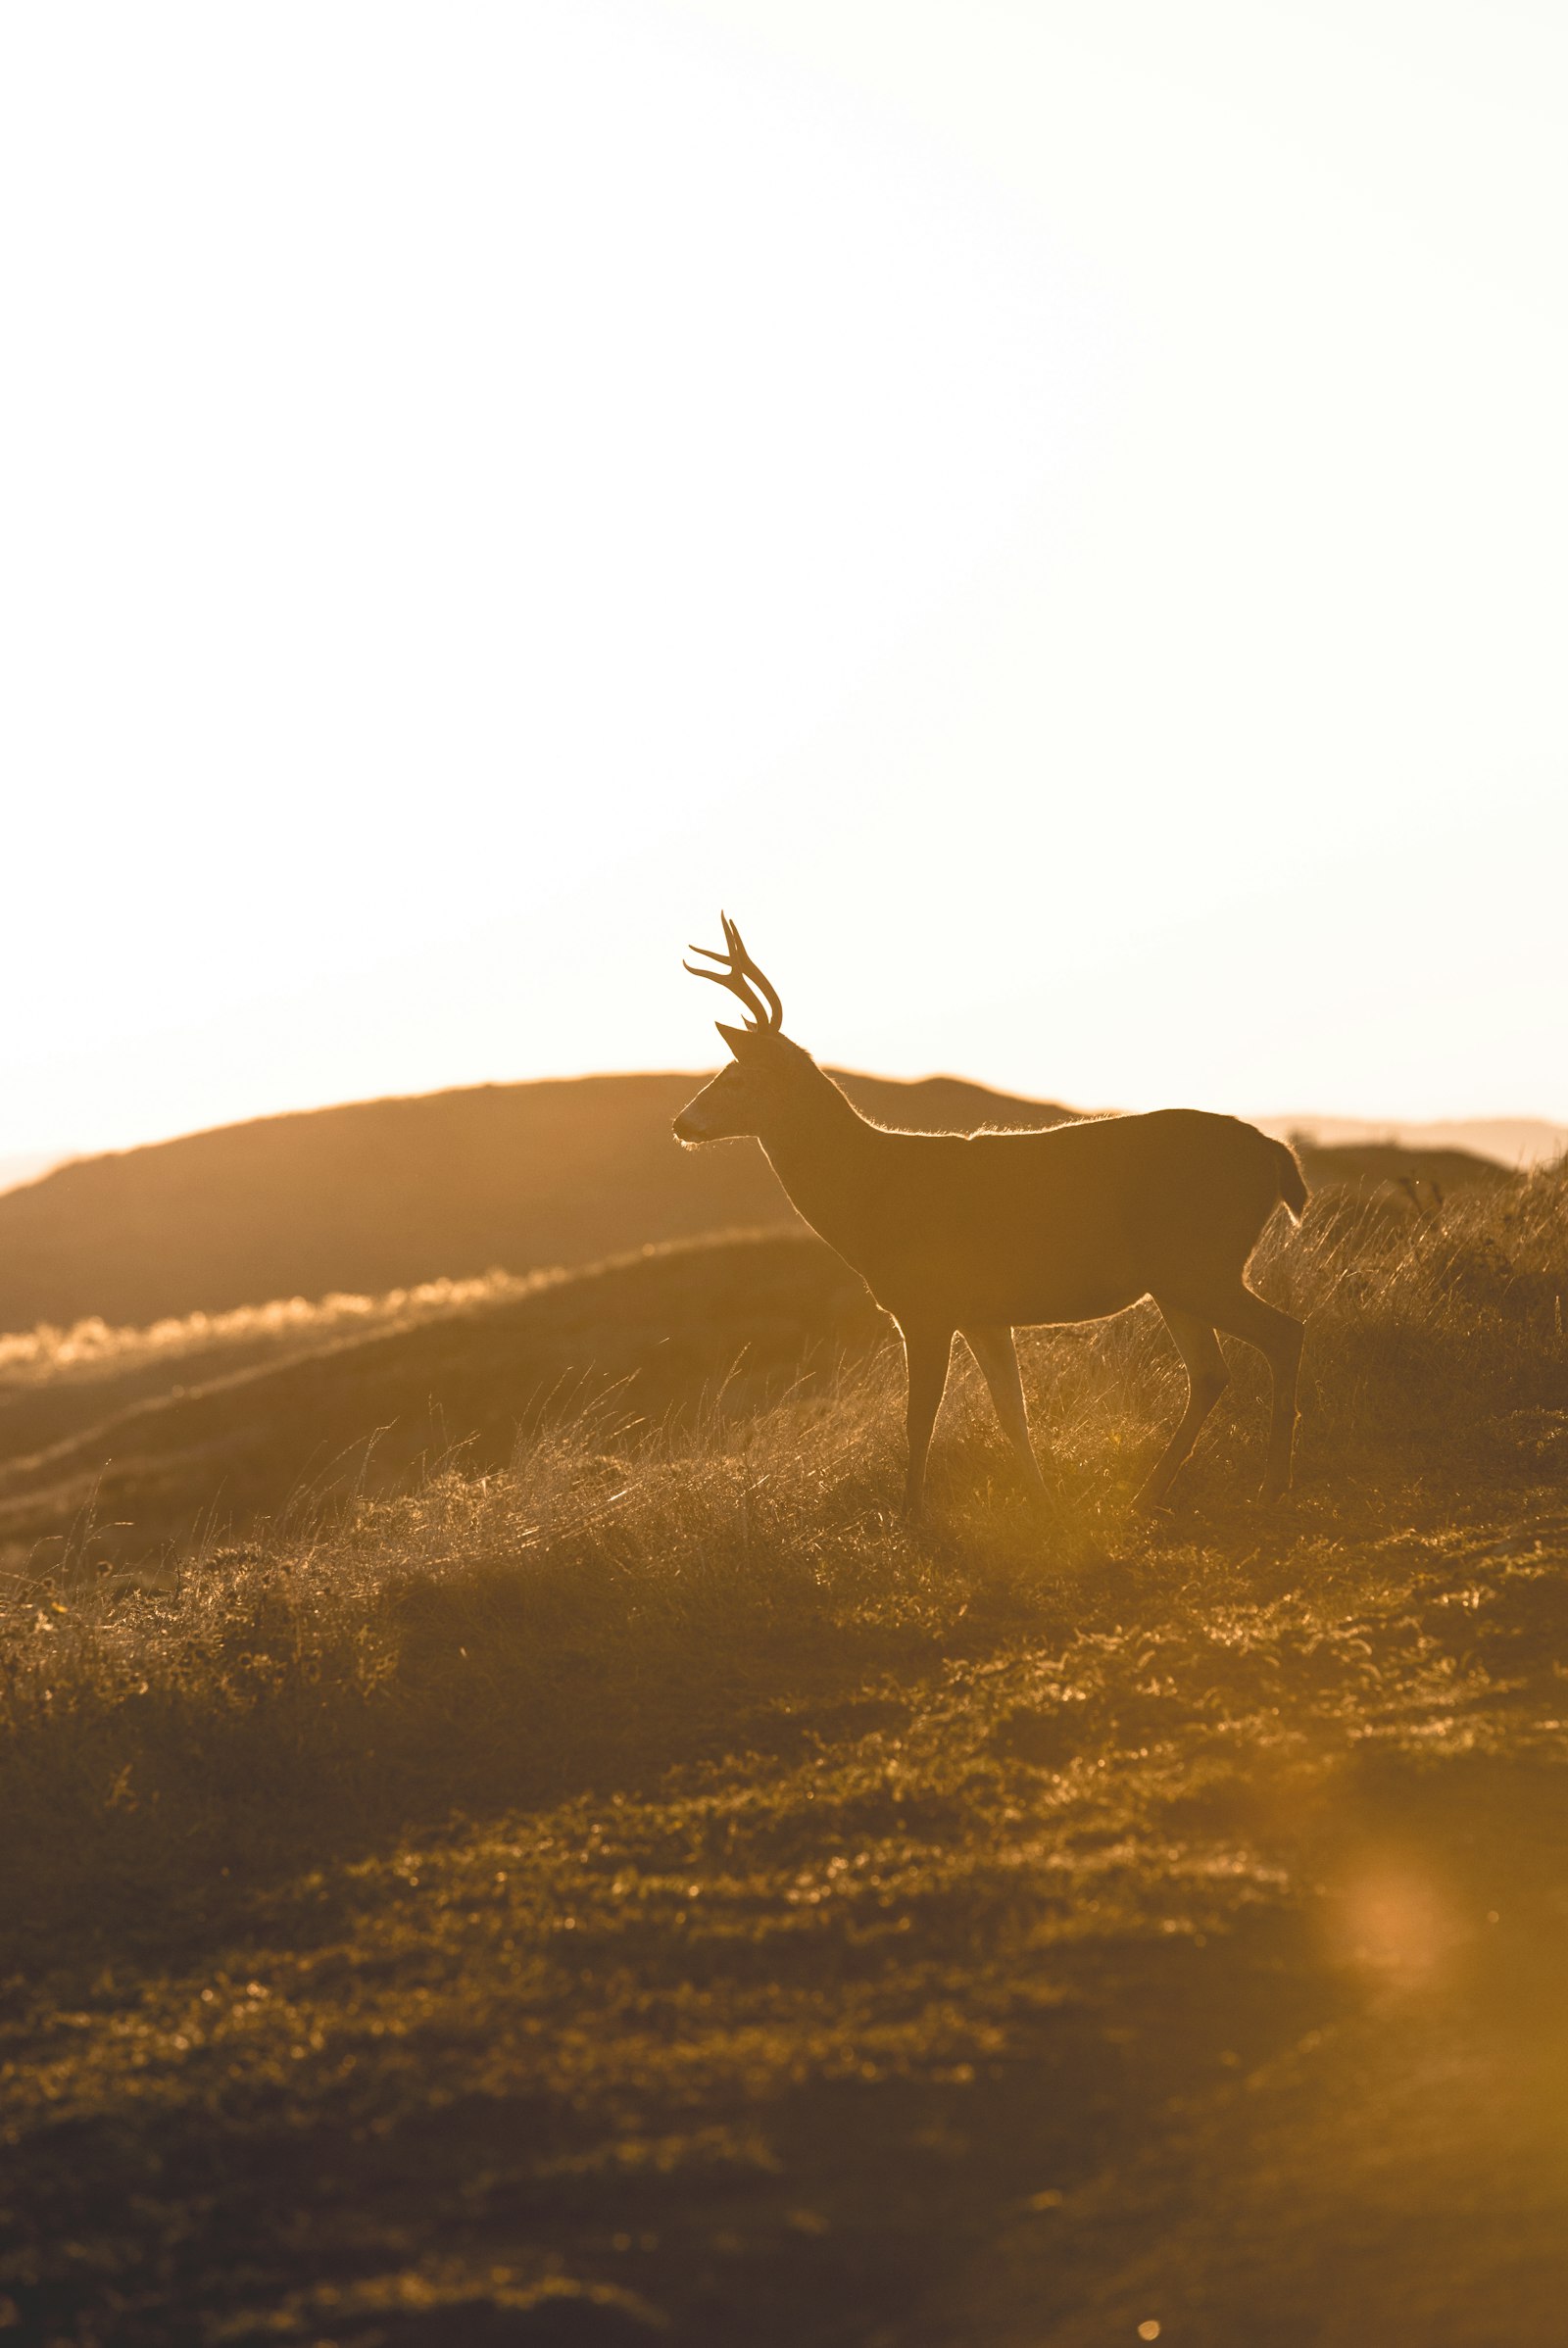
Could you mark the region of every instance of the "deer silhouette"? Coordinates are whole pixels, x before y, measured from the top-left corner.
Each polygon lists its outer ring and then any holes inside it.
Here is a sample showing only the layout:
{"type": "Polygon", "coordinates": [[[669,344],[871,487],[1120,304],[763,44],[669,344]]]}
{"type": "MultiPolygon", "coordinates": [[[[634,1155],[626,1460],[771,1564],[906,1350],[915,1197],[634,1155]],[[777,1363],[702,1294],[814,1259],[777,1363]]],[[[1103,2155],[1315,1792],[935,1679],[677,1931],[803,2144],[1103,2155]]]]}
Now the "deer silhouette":
{"type": "Polygon", "coordinates": [[[907,1373],[907,1512],[920,1512],[930,1439],[948,1379],[954,1336],[961,1333],[985,1377],[1001,1423],[1036,1494],[1046,1492],[1031,1441],[1013,1330],[1108,1317],[1152,1296],[1190,1374],[1187,1408],[1137,1498],[1145,1508],[1160,1504],[1229,1380],[1217,1331],[1243,1339],[1264,1354],[1272,1374],[1272,1412],[1262,1497],[1275,1498],[1290,1486],[1302,1324],[1246,1286],[1247,1262],[1277,1204],[1298,1221],[1307,1194],[1294,1150],[1239,1119],[1185,1108],[1084,1119],[1044,1131],[927,1135],[885,1129],[865,1119],[804,1049],[782,1034],[782,1001],[723,913],[724,950],[689,949],[718,967],[682,966],[733,993],[749,1013],[744,1027],[715,1023],[733,1057],[674,1119],[673,1134],[685,1146],[755,1136],[799,1213],[862,1278],[903,1334],[907,1373]]]}

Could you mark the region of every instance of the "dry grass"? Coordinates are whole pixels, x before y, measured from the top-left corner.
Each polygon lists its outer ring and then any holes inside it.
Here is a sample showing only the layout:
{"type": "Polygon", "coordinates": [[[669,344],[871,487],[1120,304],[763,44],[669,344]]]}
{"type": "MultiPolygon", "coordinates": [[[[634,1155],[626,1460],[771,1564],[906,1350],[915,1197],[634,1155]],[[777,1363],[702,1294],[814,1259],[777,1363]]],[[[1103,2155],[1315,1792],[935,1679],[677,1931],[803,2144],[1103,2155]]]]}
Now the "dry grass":
{"type": "MultiPolygon", "coordinates": [[[[1149,1309],[1115,1322],[1035,1334],[1026,1348],[1037,1425],[1053,1453],[1057,1512],[1044,1527],[1021,1504],[971,1370],[939,1443],[932,1530],[914,1533],[897,1523],[898,1378],[890,1355],[826,1392],[738,1423],[716,1408],[692,1434],[615,1427],[612,1411],[546,1426],[501,1476],[444,1475],[408,1500],[368,1503],[315,1540],[191,1557],[175,1589],[145,1595],[24,1589],[3,1612],[10,1833],[57,1848],[147,1810],[181,1837],[245,1802],[284,1834],[333,1786],[354,1816],[482,1800],[491,1785],[554,1790],[591,1771],[718,1737],[776,1682],[780,1641],[840,1655],[859,1638],[937,1638],[982,1588],[1054,1613],[1063,1590],[1127,1541],[1126,1493],[1178,1401],[1180,1372],[1149,1309]],[[613,1699],[585,1714],[585,1688],[613,1699]]],[[[1311,1321],[1300,1492],[1288,1523],[1342,1529],[1347,1497],[1372,1480],[1381,1504],[1474,1508],[1487,1483],[1551,1482],[1568,1460],[1568,1346],[1560,1323],[1568,1273],[1562,1176],[1544,1176],[1432,1217],[1402,1217],[1348,1198],[1318,1204],[1301,1234],[1276,1229],[1259,1285],[1311,1321]]],[[[1242,1390],[1188,1477],[1186,1502],[1231,1527],[1255,1465],[1264,1396],[1255,1357],[1235,1347],[1242,1390]]]]}
{"type": "MultiPolygon", "coordinates": [[[[1568,1707],[1554,1664],[1567,1629],[1568,1190],[1558,1174],[1416,1218],[1331,1198],[1272,1244],[1260,1285],[1311,1316],[1300,1489],[1268,1515],[1243,1496],[1260,1457],[1263,1393],[1248,1371],[1164,1524],[1137,1527],[1124,1503],[1175,1401],[1176,1371],[1148,1317],[1031,1339],[1026,1371],[1054,1460],[1051,1520],[1025,1508],[969,1376],[940,1436],[929,1528],[899,1525],[897,1386],[885,1357],[829,1392],[677,1433],[617,1428],[611,1414],[544,1427],[501,1476],[448,1476],[290,1544],[192,1557],[169,1592],[29,1592],[0,1623],[0,1836],[8,1853],[13,2259],[0,2292],[65,2339],[172,2339],[264,2318],[286,2337],[357,2339],[476,2294],[524,2318],[548,2284],[611,2336],[646,2301],[675,2311],[693,2338],[861,2340],[956,2291],[1008,2211],[1104,2192],[1201,2097],[1480,1934],[1493,1908],[1519,1916],[1521,1966],[1561,1931],[1541,1874],[1568,1707]],[[1425,1884],[1427,1927],[1334,1934],[1392,1835],[1425,1884]],[[157,2218],[129,2226],[108,2214],[138,2192],[157,2218]],[[1473,1849],[1442,1841],[1468,1801],[1473,1849]]],[[[1055,2262],[1062,2322],[1089,2306],[1139,2209],[1116,2199],[1055,2262]]]]}
{"type": "Polygon", "coordinates": [[[0,1335],[0,1388],[17,1388],[75,1379],[90,1379],[145,1366],[199,1372],[231,1355],[321,1346],[350,1334],[409,1323],[533,1293],[541,1283],[561,1278],[560,1272],[517,1276],[497,1270],[469,1280],[439,1279],[370,1295],[331,1293],[314,1300],[298,1296],[218,1312],[197,1311],[140,1326],[112,1326],[99,1315],[78,1320],[65,1329],[43,1323],[29,1331],[0,1335]]]}

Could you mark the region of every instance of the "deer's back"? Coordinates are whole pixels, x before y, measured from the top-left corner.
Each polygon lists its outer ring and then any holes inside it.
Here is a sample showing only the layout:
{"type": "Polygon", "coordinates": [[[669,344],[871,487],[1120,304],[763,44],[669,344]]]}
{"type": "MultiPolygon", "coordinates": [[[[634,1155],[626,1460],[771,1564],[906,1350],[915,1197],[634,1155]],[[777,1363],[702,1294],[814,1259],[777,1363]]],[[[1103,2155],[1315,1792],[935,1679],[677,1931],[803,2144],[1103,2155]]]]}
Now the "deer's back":
{"type": "Polygon", "coordinates": [[[1169,1110],[1065,1124],[1041,1133],[984,1133],[971,1137],[884,1135],[884,1168],[861,1268],[881,1302],[900,1316],[929,1307],[954,1317],[1022,1324],[1097,1317],[1119,1310],[1151,1291],[1179,1294],[1185,1285],[1240,1272],[1279,1196],[1279,1148],[1250,1124],[1198,1110],[1169,1110]]]}

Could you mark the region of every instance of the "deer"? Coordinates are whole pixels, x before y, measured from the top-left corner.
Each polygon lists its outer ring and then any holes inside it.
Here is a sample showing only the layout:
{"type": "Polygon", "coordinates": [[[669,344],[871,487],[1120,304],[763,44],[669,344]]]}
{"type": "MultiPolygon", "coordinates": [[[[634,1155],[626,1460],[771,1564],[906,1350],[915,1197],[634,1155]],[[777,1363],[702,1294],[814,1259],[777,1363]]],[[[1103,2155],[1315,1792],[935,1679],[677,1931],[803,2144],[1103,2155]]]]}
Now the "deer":
{"type": "Polygon", "coordinates": [[[724,949],[687,948],[715,968],[683,961],[684,970],[727,989],[746,1009],[744,1026],[714,1022],[732,1057],[673,1119],[674,1138],[685,1148],[755,1137],[800,1216],[861,1277],[902,1335],[906,1370],[906,1516],[922,1515],[928,1454],[958,1334],[970,1349],[1036,1503],[1050,1496],[1034,1448],[1016,1352],[1017,1328],[1102,1320],[1152,1297],[1188,1371],[1187,1405],[1134,1505],[1158,1510],[1230,1380],[1218,1333],[1241,1339],[1261,1352],[1271,1371],[1272,1407],[1260,1499],[1276,1501],[1290,1487],[1303,1324],[1247,1286],[1247,1265],[1277,1205],[1298,1223],[1308,1195],[1292,1148],[1230,1115],[1184,1108],[1086,1117],[1042,1130],[932,1134],[893,1130],[867,1120],[807,1051],[784,1034],[781,997],[747,950],[737,925],[721,912],[724,949]]]}

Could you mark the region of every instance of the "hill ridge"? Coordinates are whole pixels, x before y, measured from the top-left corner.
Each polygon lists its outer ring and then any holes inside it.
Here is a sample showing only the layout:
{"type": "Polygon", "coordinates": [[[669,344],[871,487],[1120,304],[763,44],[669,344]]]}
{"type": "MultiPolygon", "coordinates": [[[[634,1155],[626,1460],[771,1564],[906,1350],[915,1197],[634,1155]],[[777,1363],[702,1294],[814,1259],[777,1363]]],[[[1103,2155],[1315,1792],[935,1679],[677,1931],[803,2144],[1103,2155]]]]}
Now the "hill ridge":
{"type": "MultiPolygon", "coordinates": [[[[763,1157],[754,1149],[683,1152],[669,1130],[674,1115],[704,1080],[703,1072],[653,1071],[462,1088],[285,1113],[70,1163],[0,1198],[0,1328],[14,1330],[91,1317],[128,1325],[294,1295],[373,1294],[433,1279],[594,1261],[654,1241],[798,1221],[763,1157]]],[[[906,1083],[843,1071],[839,1080],[863,1111],[924,1131],[984,1123],[1052,1126],[1072,1112],[942,1076],[906,1083]]]]}
{"type": "MultiPolygon", "coordinates": [[[[283,1113],[70,1163],[0,1198],[0,1331],[89,1322],[141,1327],[196,1312],[220,1313],[270,1299],[357,1295],[601,1261],[643,1246],[726,1230],[801,1227],[761,1151],[749,1145],[685,1152],[670,1133],[671,1120],[703,1080],[701,1071],[648,1071],[469,1087],[283,1113]]],[[[834,1069],[852,1101],[875,1123],[906,1132],[1050,1129],[1082,1112],[940,1074],[906,1081],[834,1069]]],[[[1494,1163],[1458,1150],[1414,1154],[1378,1144],[1307,1154],[1308,1180],[1424,1181],[1429,1190],[1509,1179],[1494,1163]]]]}

